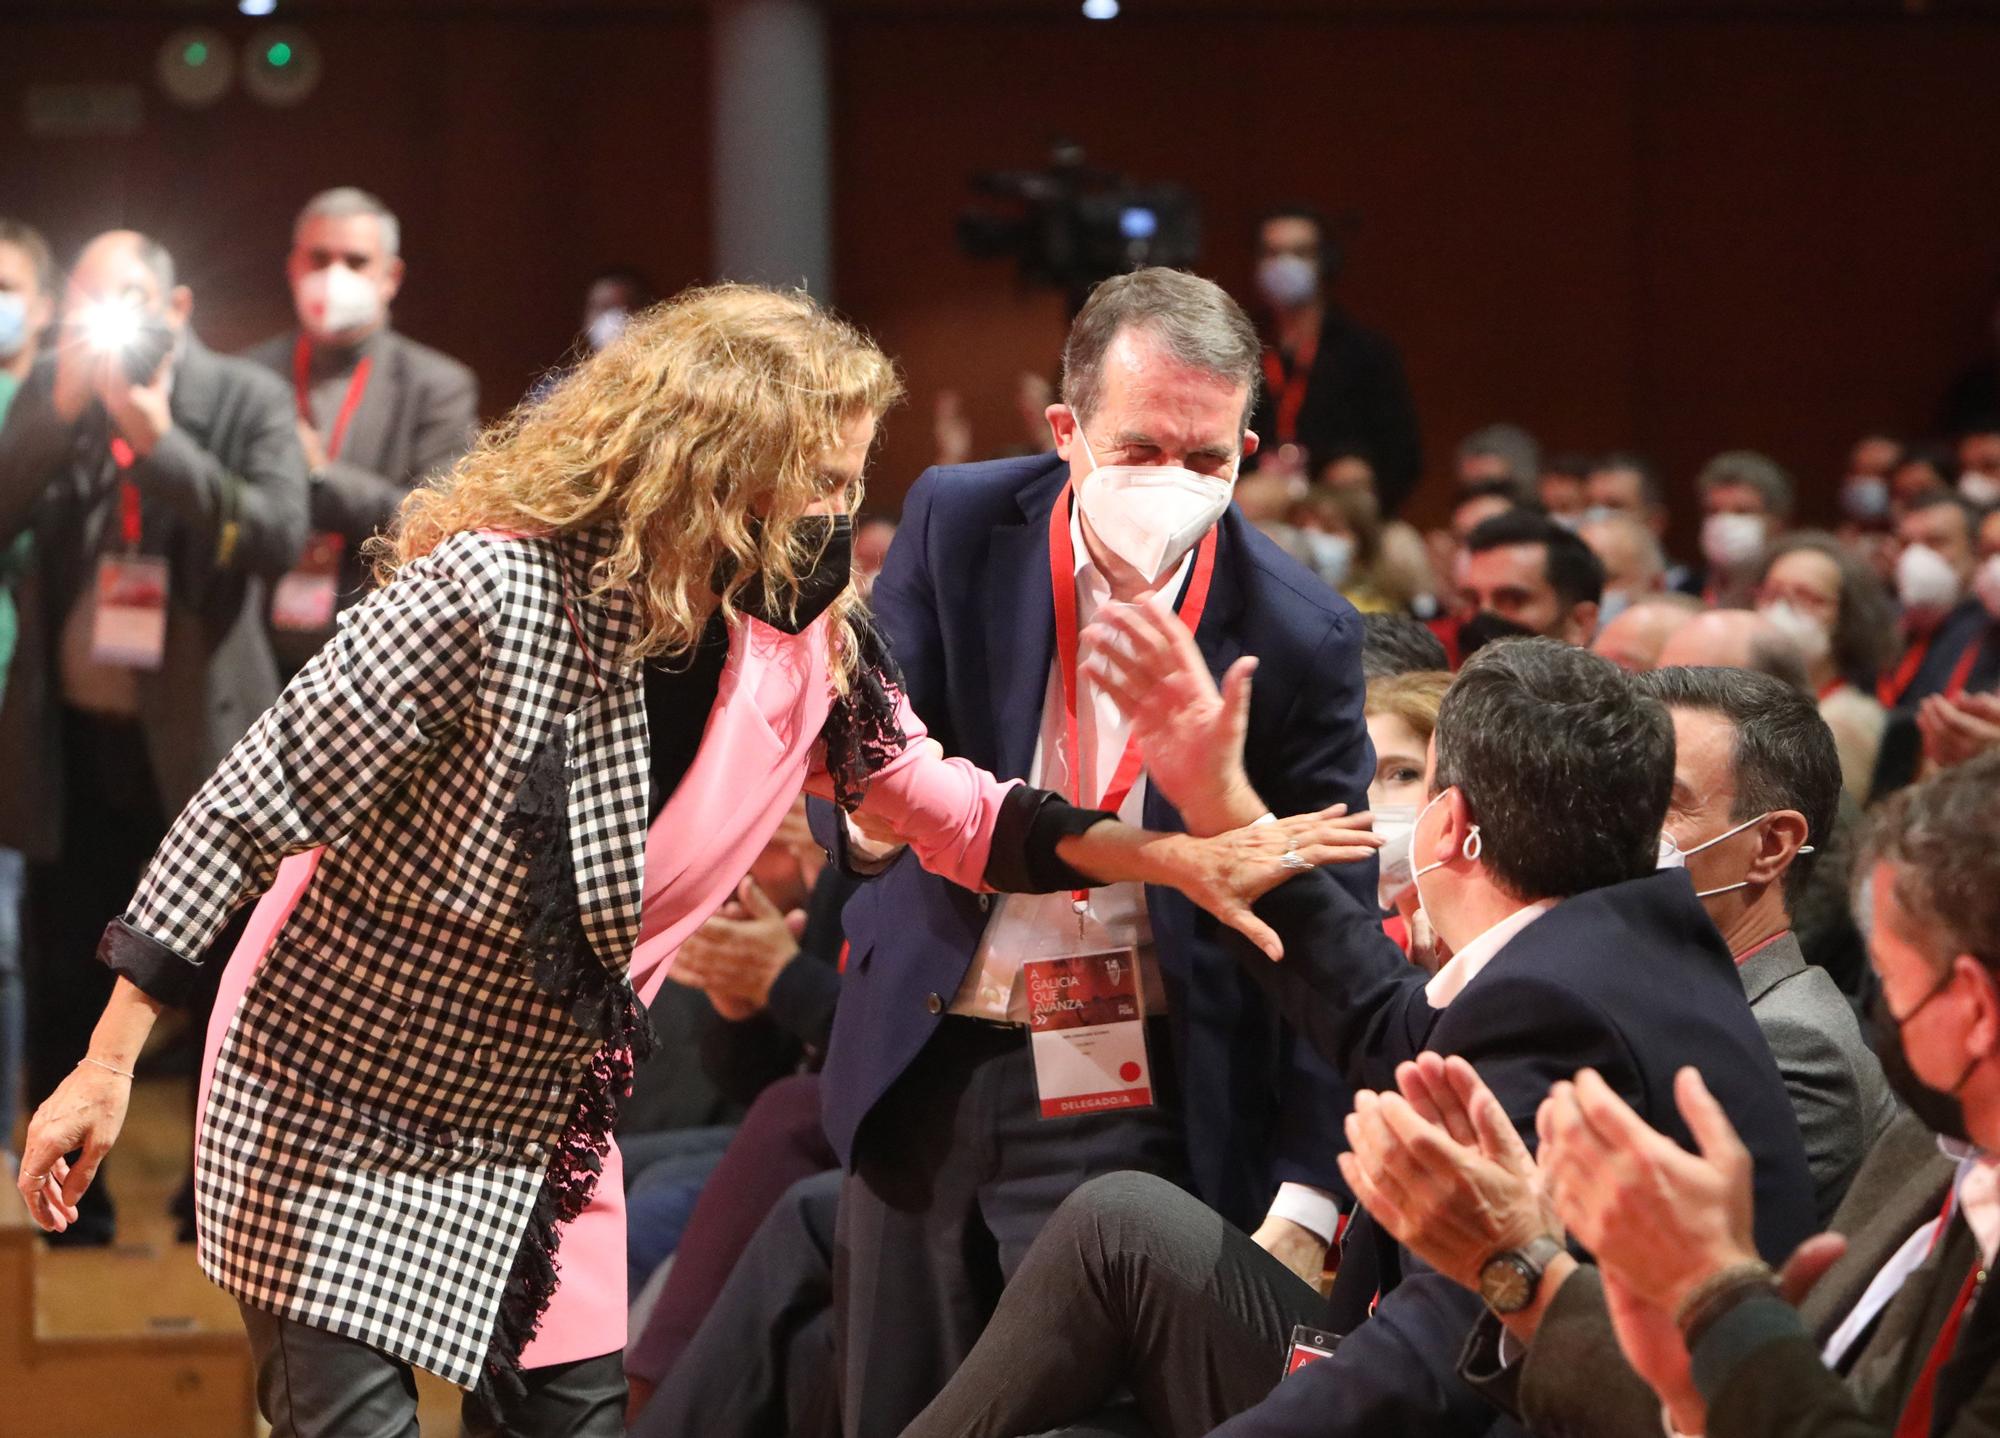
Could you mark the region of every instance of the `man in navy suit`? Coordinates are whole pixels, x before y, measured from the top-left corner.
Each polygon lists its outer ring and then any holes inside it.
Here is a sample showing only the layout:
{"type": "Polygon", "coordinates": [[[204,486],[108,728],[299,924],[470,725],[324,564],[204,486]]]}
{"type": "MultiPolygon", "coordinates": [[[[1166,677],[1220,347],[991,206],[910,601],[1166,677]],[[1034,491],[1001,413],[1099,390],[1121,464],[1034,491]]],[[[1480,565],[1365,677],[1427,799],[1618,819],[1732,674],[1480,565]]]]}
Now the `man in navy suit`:
{"type": "MultiPolygon", "coordinates": [[[[1665,710],[1605,660],[1545,638],[1498,641],[1469,660],[1438,713],[1425,805],[1410,839],[1421,901],[1451,959],[1432,977],[1415,970],[1382,935],[1378,916],[1323,870],[1292,879],[1254,906],[1285,944],[1280,963],[1244,952],[1242,960],[1357,1088],[1394,1090],[1396,1068],[1425,1050],[1469,1061],[1530,1145],[1536,1110],[1554,1083],[1592,1066],[1648,1121],[1692,1148],[1672,1095],[1676,1071],[1698,1066],[1755,1159],[1757,1244],[1772,1263],[1816,1229],[1813,1193],[1797,1122],[1730,955],[1683,870],[1654,871],[1674,770],[1674,732],[1665,710]]],[[[1566,1263],[1561,1245],[1533,1226],[1481,1261],[1480,1296],[1423,1263],[1362,1210],[1348,1229],[1331,1297],[1324,1299],[1183,1195],[1145,1176],[1121,1175],[1086,1186],[1043,1229],[977,1349],[907,1438],[1040,1433],[1089,1415],[1119,1391],[1131,1392],[1157,1438],[1211,1432],[1245,1438],[1479,1435],[1516,1428],[1459,1374],[1460,1354],[1485,1302],[1510,1313],[1538,1302],[1542,1275],[1566,1263]],[[1286,1345],[1297,1323],[1342,1336],[1333,1354],[1286,1376],[1286,1345]]],[[[1135,712],[1154,782],[1180,802],[1191,833],[1231,827],[1260,802],[1243,774],[1214,779],[1217,752],[1234,754],[1228,702],[1163,703],[1201,690],[1206,678],[1182,639],[1144,617],[1112,616],[1118,658],[1105,686],[1135,712]]]]}
{"type": "MultiPolygon", "coordinates": [[[[1277,1009],[1221,945],[1216,926],[1178,894],[1128,884],[1091,890],[1080,917],[1068,893],[993,899],[936,880],[902,857],[846,908],[850,955],[824,1075],[826,1132],[847,1170],[835,1263],[848,1438],[896,1434],[930,1400],[974,1344],[1006,1279],[1061,1199],[1096,1174],[1135,1168],[1187,1186],[1302,1274],[1317,1275],[1335,1227],[1336,1152],[1347,1092],[1331,1068],[1283,1029],[1277,1009]],[[1024,1021],[1023,960],[1111,951],[1138,961],[1154,1106],[1043,1119],[1024,1021]]],[[[1064,350],[1064,401],[1048,409],[1057,455],[931,470],[914,485],[872,599],[915,709],[946,750],[1156,830],[1181,830],[1179,816],[1136,767],[1129,722],[1097,690],[1093,644],[1078,637],[1096,614],[1149,595],[1179,611],[1211,675],[1256,654],[1263,674],[1247,715],[1250,774],[1276,810],[1296,814],[1343,802],[1360,811],[1374,763],[1362,716],[1361,623],[1353,610],[1228,506],[1235,473],[1258,439],[1246,427],[1260,364],[1255,329],[1220,288],[1187,274],[1151,268],[1105,282],[1079,314],[1064,350]]],[[[1374,905],[1373,861],[1338,875],[1357,906],[1374,905]]]]}

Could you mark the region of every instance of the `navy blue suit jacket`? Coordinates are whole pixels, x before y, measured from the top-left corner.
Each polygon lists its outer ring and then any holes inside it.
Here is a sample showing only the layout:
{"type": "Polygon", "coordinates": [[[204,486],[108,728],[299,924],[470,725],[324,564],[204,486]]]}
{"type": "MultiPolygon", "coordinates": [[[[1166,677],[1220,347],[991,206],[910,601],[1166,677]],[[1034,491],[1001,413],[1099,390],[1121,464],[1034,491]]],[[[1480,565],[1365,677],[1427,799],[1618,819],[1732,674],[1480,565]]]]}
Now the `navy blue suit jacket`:
{"type": "MultiPolygon", "coordinates": [[[[1673,1096],[1673,1076],[1686,1064],[1698,1069],[1754,1157],[1756,1238],[1762,1256],[1775,1265],[1817,1228],[1812,1185],[1797,1120],[1725,945],[1696,898],[1684,870],[1675,869],[1573,896],[1528,925],[1441,1011],[1428,1005],[1421,975],[1380,934],[1379,924],[1322,872],[1302,876],[1266,896],[1256,909],[1279,933],[1288,956],[1276,966],[1245,945],[1238,955],[1359,1088],[1392,1089],[1395,1066],[1423,1049],[1463,1056],[1475,1066],[1532,1148],[1535,1113],[1553,1083],[1591,1066],[1651,1125],[1693,1149],[1673,1096]]],[[[1339,1435],[1478,1435],[1496,1425],[1519,1431],[1458,1376],[1459,1357],[1482,1309],[1477,1297],[1424,1265],[1363,1213],[1350,1227],[1331,1299],[1330,1328],[1347,1335],[1334,1354],[1282,1382],[1265,1401],[1216,1430],[1216,1438],[1335,1438],[1339,1435]]]]}
{"type": "MultiPolygon", "coordinates": [[[[873,591],[872,608],[902,671],[912,705],[947,753],[969,759],[1003,778],[1026,778],[1034,757],[1055,643],[1047,523],[1069,475],[1060,458],[1041,456],[928,470],[906,497],[901,526],[873,591]]],[[[1308,1046],[1283,1029],[1276,1011],[1220,943],[1217,923],[1176,892],[1154,889],[1147,900],[1168,1001],[1174,1054],[1184,1096],[1185,1130],[1194,1187],[1203,1199],[1240,1224],[1256,1221],[1283,1180],[1334,1189],[1340,1182],[1334,1159],[1349,1098],[1343,1082],[1308,1046]]],[[[1215,571],[1196,641],[1217,677],[1241,654],[1259,656],[1246,745],[1246,766],[1261,795],[1282,815],[1342,802],[1363,808],[1375,764],[1364,721],[1360,621],[1353,608],[1257,531],[1232,506],[1220,521],[1215,571]]],[[[907,853],[851,901],[844,916],[851,948],[823,1083],[827,1134],[842,1162],[851,1164],[857,1135],[869,1111],[922,1049],[967,973],[992,907],[990,900],[926,873],[907,853]]],[[[1375,870],[1371,863],[1343,869],[1339,878],[1357,903],[1374,904],[1375,870]]],[[[1147,792],[1143,819],[1155,830],[1180,830],[1180,818],[1157,792],[1147,792]]]]}

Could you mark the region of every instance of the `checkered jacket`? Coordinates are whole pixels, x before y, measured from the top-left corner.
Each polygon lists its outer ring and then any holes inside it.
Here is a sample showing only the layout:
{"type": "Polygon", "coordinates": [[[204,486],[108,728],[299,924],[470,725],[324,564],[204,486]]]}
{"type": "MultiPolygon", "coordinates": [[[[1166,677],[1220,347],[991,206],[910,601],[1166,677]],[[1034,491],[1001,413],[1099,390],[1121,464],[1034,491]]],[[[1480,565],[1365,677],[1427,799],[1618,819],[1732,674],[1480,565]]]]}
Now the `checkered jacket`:
{"type": "Polygon", "coordinates": [[[648,774],[646,722],[638,673],[614,666],[635,624],[629,600],[584,601],[592,565],[610,551],[611,535],[599,530],[537,540],[459,534],[344,616],[338,632],[255,725],[174,824],[102,955],[151,994],[171,998],[237,905],[266,889],[285,855],[324,845],[315,876],[253,978],[217,1059],[198,1147],[200,1263],[222,1288],[254,1307],[355,1338],[469,1388],[479,1380],[505,1284],[581,1075],[598,1044],[539,989],[519,954],[525,866],[502,825],[531,758],[562,724],[570,757],[569,834],[583,925],[595,953],[623,964],[638,938],[648,774]]]}

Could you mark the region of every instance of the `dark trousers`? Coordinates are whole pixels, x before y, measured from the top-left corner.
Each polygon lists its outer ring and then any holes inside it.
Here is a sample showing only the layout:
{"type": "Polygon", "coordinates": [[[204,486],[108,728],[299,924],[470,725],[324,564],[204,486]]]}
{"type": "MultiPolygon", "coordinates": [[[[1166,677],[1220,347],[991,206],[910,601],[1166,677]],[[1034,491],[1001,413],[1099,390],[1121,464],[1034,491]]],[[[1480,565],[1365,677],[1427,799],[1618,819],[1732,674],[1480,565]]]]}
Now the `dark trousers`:
{"type": "MultiPolygon", "coordinates": [[[[417,1389],[411,1366],[356,1340],[239,1304],[252,1348],[260,1410],[272,1427],[272,1438],[419,1438],[417,1389]]],[[[626,1389],[620,1353],[527,1370],[528,1397],[502,1421],[470,1394],[462,1406],[461,1438],[615,1438],[622,1434],[626,1389]]]]}
{"type": "MultiPolygon", "coordinates": [[[[22,968],[27,1024],[27,1095],[30,1106],[40,1104],[81,1060],[114,984],[114,975],[94,958],[105,924],[123,912],[166,827],[142,734],[136,721],[100,719],[69,709],[63,715],[62,849],[58,859],[28,863],[23,891],[22,968]]],[[[108,1238],[113,1219],[106,1181],[101,1172],[80,1204],[84,1217],[77,1227],[108,1238]]]]}
{"type": "MultiPolygon", "coordinates": [[[[627,1373],[657,1384],[672,1370],[718,1304],[725,1287],[770,1212],[798,1180],[836,1168],[836,1160],[824,1135],[820,1114],[820,1080],[817,1074],[800,1074],[776,1081],[755,1100],[695,1205],[661,1294],[641,1333],[635,1335],[626,1355],[627,1373]]],[[[821,1283],[831,1282],[831,1219],[828,1232],[821,1283]]]]}
{"type": "Polygon", "coordinates": [[[856,1140],[852,1171],[843,1188],[836,1252],[836,1318],[841,1352],[843,1427],[847,1438],[894,1438],[932,1400],[972,1350],[1009,1281],[1045,1223],[1069,1194],[1097,1175],[1130,1169],[1180,1182],[1187,1167],[1166,1020],[1147,1021],[1157,1107],[1042,1120],[1025,1030],[947,1016],[918,1057],[871,1112],[856,1140]]]}
{"type": "Polygon", "coordinates": [[[831,1169],[793,1183],[756,1229],[700,1325],[629,1430],[633,1438],[836,1438],[839,1428],[831,1312],[834,1234],[841,1187],[840,1171],[831,1169]]]}
{"type": "Polygon", "coordinates": [[[1079,1189],[1050,1219],[1006,1289],[985,1333],[947,1385],[907,1430],[906,1438],[1009,1438],[1085,1423],[1119,1395],[1128,1393],[1156,1438],[1196,1438],[1263,1400],[1278,1383],[1293,1325],[1326,1326],[1328,1307],[1315,1291],[1198,1199],[1147,1174],[1123,1173],[1095,1180],[1079,1189]]]}

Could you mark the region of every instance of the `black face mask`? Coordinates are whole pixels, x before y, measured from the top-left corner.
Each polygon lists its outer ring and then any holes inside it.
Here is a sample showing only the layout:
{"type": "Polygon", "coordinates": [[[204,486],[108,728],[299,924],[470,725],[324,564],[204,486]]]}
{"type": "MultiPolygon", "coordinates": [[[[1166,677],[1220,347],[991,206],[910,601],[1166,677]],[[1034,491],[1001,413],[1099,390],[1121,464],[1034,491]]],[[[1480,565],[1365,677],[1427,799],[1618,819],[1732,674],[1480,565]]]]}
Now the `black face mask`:
{"type": "MultiPolygon", "coordinates": [[[[773,590],[762,576],[748,582],[736,597],[736,605],[745,613],[782,632],[795,635],[801,633],[833,604],[852,581],[852,519],[848,514],[803,516],[794,527],[802,546],[817,549],[817,555],[789,584],[773,590]]],[[[726,553],[718,567],[716,588],[719,593],[734,573],[734,561],[726,553]]],[[[752,524],[753,538],[760,528],[752,524]]]]}
{"type": "Polygon", "coordinates": [[[1868,1015],[1871,1045],[1883,1069],[1888,1087],[1924,1126],[1937,1135],[1962,1142],[1971,1142],[1958,1092],[1979,1062],[1972,1059],[1948,1091],[1933,1088],[1916,1075],[1909,1062],[1902,1038],[1903,1026],[1912,1019],[1951,981],[1949,972],[1899,1021],[1893,1014],[1879,985],[1871,998],[1868,1015]]]}
{"type": "Polygon", "coordinates": [[[1490,610],[1482,610],[1459,627],[1458,637],[1461,660],[1487,644],[1501,639],[1535,637],[1536,631],[1509,620],[1490,610]]]}

